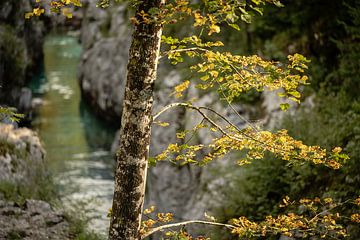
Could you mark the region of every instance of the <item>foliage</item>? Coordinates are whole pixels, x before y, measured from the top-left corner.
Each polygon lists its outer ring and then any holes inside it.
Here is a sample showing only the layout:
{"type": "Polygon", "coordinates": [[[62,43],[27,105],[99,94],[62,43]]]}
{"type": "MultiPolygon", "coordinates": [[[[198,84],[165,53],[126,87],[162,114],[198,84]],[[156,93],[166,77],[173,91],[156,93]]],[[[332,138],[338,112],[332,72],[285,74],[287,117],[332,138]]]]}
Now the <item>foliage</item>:
{"type": "MultiPolygon", "coordinates": [[[[307,68],[308,60],[300,54],[288,54],[288,63],[284,64],[279,62],[266,60],[256,55],[246,56],[235,55],[229,52],[218,50],[224,44],[219,41],[210,41],[204,42],[201,38],[203,31],[207,31],[208,36],[221,32],[222,28],[227,25],[237,30],[241,29],[238,21],[250,22],[254,13],[262,14],[262,6],[266,4],[282,6],[277,0],[228,1],[216,0],[204,0],[200,3],[192,3],[186,0],[167,1],[161,8],[151,8],[147,12],[139,11],[130,21],[136,26],[153,23],[164,25],[174,24],[187,18],[193,18],[193,27],[201,29],[199,36],[190,36],[180,39],[169,37],[163,37],[162,42],[168,45],[168,49],[163,53],[175,64],[184,62],[184,55],[189,58],[194,58],[198,61],[190,68],[201,75],[200,79],[201,83],[195,85],[201,89],[217,88],[221,99],[231,106],[231,102],[245,92],[255,90],[260,92],[266,89],[273,90],[281,90],[279,96],[299,103],[301,98],[299,87],[308,84],[308,78],[304,73],[307,68]]],[[[342,153],[342,147],[327,146],[330,151],[317,145],[305,145],[302,141],[293,139],[286,130],[280,130],[276,132],[264,131],[249,123],[246,127],[240,128],[216,111],[206,106],[196,106],[192,101],[181,103],[175,103],[167,107],[154,117],[154,119],[171,107],[184,107],[197,112],[203,118],[201,123],[188,130],[178,133],[177,137],[183,140],[184,144],[171,144],[159,155],[155,157],[156,161],[172,158],[183,163],[204,164],[216,158],[222,157],[231,151],[240,151],[244,152],[244,158],[238,161],[240,166],[265,157],[265,153],[269,152],[289,163],[299,165],[308,163],[321,164],[334,169],[338,169],[348,160],[348,156],[342,153]],[[208,146],[198,144],[191,145],[189,133],[193,134],[206,127],[210,132],[218,134],[208,146]],[[201,161],[195,158],[201,156],[201,161]]],[[[267,234],[306,237],[316,235],[321,237],[334,236],[346,236],[345,228],[336,222],[339,217],[336,213],[330,213],[328,209],[332,209],[344,204],[340,202],[333,207],[331,200],[298,200],[298,209],[305,208],[310,214],[285,213],[273,217],[268,216],[260,224],[243,217],[233,219],[230,225],[226,225],[235,234],[241,237],[267,236],[267,234]],[[313,208],[316,204],[321,206],[313,208]]],[[[55,1],[50,2],[53,11],[60,12],[68,18],[72,17],[70,6],[81,6],[80,1],[67,0],[55,1]]],[[[148,220],[143,223],[143,235],[158,222],[169,222],[172,218],[171,214],[156,214],[157,218],[148,220]]],[[[187,80],[174,88],[174,94],[180,98],[192,82],[187,80]]],[[[39,16],[44,13],[44,8],[36,7],[24,17],[39,16]]],[[[192,239],[185,232],[181,232],[168,236],[180,239],[192,239]]],[[[286,101],[279,106],[285,112],[290,106],[286,101]]],[[[108,7],[109,1],[101,1],[99,6],[108,7]]],[[[353,214],[351,220],[358,221],[358,215],[353,214]]],[[[132,1],[135,6],[142,1],[132,1]]],[[[285,198],[284,203],[288,205],[289,200],[285,198]]],[[[163,127],[168,124],[159,122],[163,127]]]]}
{"type": "MultiPolygon", "coordinates": [[[[341,238],[347,236],[346,230],[338,222],[343,221],[345,218],[335,211],[341,206],[348,205],[360,206],[360,197],[351,201],[349,200],[345,202],[337,203],[330,198],[319,199],[321,198],[309,199],[305,198],[298,201],[292,201],[287,195],[282,201],[280,207],[287,208],[288,213],[279,215],[274,217],[269,214],[262,222],[257,222],[251,221],[243,216],[229,220],[229,224],[215,223],[216,219],[212,216],[204,215],[211,221],[190,221],[173,224],[166,224],[172,221],[172,213],[157,213],[154,218],[148,215],[156,209],[153,206],[149,209],[145,209],[144,214],[150,219],[142,222],[142,234],[144,238],[158,231],[165,231],[164,235],[166,239],[178,239],[189,240],[194,239],[185,230],[184,228],[179,231],[170,230],[193,223],[213,225],[224,227],[230,229],[231,233],[241,238],[252,239],[255,237],[264,237],[270,235],[282,235],[290,237],[303,238],[308,238],[314,236],[319,236],[322,238],[341,238]]],[[[351,214],[350,222],[359,223],[360,214],[351,214]]],[[[197,239],[210,239],[200,235],[197,239]]]]}
{"type": "Polygon", "coordinates": [[[0,122],[8,118],[12,121],[15,122],[19,122],[24,116],[23,114],[17,113],[14,111],[17,109],[14,109],[3,107],[0,106],[0,122]]]}
{"type": "MultiPolygon", "coordinates": [[[[347,94],[343,92],[337,96],[332,95],[325,97],[320,94],[317,99],[315,107],[311,109],[303,109],[295,116],[288,116],[282,125],[288,129],[290,133],[311,144],[318,144],[325,147],[337,145],[343,147],[350,157],[349,161],[337,171],[331,171],[321,166],[313,166],[309,164],[296,165],[289,168],[286,163],[268,156],[264,159],[255,162],[240,171],[224,169],[227,173],[231,172],[230,176],[224,179],[231,184],[218,190],[227,197],[223,203],[227,208],[218,207],[215,214],[222,222],[240,215],[251,216],[251,220],[260,220],[264,215],[273,214],[280,214],[284,211],[278,205],[284,195],[288,195],[292,199],[299,199],[305,196],[312,198],[318,197],[325,198],[330,197],[340,202],[356,198],[360,195],[360,180],[358,172],[360,160],[359,156],[359,128],[360,114],[357,103],[351,103],[347,94]]],[[[347,220],[341,222],[349,228],[349,239],[357,239],[359,233],[353,223],[347,220]]],[[[343,216],[350,216],[360,210],[352,205],[345,207],[341,207],[336,210],[343,216]]]]}
{"type": "MultiPolygon", "coordinates": [[[[275,32],[276,27],[284,26],[284,32],[276,32],[277,36],[281,35],[287,37],[280,41],[270,34],[270,41],[260,34],[265,44],[275,44],[291,43],[298,47],[316,45],[318,40],[310,39],[305,40],[297,36],[303,34],[307,36],[321,33],[324,43],[323,47],[317,47],[316,52],[321,53],[320,57],[311,51],[312,64],[310,69],[313,91],[317,90],[315,98],[312,96],[314,107],[310,108],[305,106],[296,113],[288,116],[278,127],[289,129],[289,133],[310,144],[317,144],[325,147],[340,146],[349,154],[350,159],[339,171],[329,171],[322,167],[314,167],[306,164],[289,168],[281,161],[275,160],[270,157],[256,162],[248,166],[239,173],[235,173],[227,180],[233,184],[221,190],[229,197],[224,204],[231,206],[226,209],[218,208],[216,215],[223,221],[240,215],[251,216],[255,221],[268,214],[278,214],[282,211],[277,204],[283,196],[288,195],[295,200],[304,196],[315,197],[331,197],[339,202],[359,196],[359,190],[360,182],[358,170],[360,161],[359,156],[359,98],[357,93],[359,84],[358,52],[359,42],[359,4],[352,1],[337,2],[338,6],[336,14],[331,16],[332,19],[327,21],[332,10],[326,11],[309,18],[313,11],[306,9],[305,1],[297,1],[289,4],[282,13],[278,13],[270,18],[264,16],[269,27],[275,32]],[[311,22],[322,22],[314,29],[307,29],[311,22]],[[337,27],[338,31],[329,31],[330,26],[337,27]],[[325,40],[329,35],[333,36],[333,41],[325,40]],[[301,20],[297,16],[296,12],[301,12],[301,20]],[[313,74],[321,68],[323,72],[313,74]],[[334,52],[339,52],[336,58],[334,52]],[[239,194],[232,194],[235,190],[239,194]],[[298,40],[293,38],[296,34],[298,40]]],[[[349,217],[343,224],[348,227],[349,239],[358,239],[360,234],[357,225],[349,221],[350,217],[359,209],[350,206],[337,209],[341,215],[349,217]]],[[[253,31],[262,34],[267,33],[263,24],[253,31]]],[[[312,1],[311,8],[319,6],[319,1],[312,1]]],[[[331,1],[330,5],[322,5],[322,9],[329,7],[336,3],[331,1]]],[[[265,24],[265,20],[261,19],[260,23],[265,24]]],[[[277,51],[287,51],[282,48],[277,51]]]]}
{"type": "Polygon", "coordinates": [[[43,200],[49,202],[56,203],[57,199],[57,194],[55,186],[52,179],[48,176],[43,176],[43,172],[42,174],[39,170],[38,174],[31,179],[26,182],[20,182],[0,181],[0,196],[6,200],[13,201],[20,205],[24,203],[26,199],[36,199],[43,200]]]}
{"type": "MultiPolygon", "coordinates": [[[[60,13],[61,11],[61,14],[68,18],[72,18],[72,8],[75,7],[81,7],[82,5],[81,0],[63,0],[55,1],[55,0],[49,2],[50,8],[51,11],[55,13],[60,13]]],[[[25,13],[24,17],[27,19],[32,18],[30,17],[36,16],[38,17],[45,13],[45,9],[40,5],[43,0],[35,0],[35,2],[39,4],[39,5],[39,6],[33,8],[31,12],[25,13]]]]}

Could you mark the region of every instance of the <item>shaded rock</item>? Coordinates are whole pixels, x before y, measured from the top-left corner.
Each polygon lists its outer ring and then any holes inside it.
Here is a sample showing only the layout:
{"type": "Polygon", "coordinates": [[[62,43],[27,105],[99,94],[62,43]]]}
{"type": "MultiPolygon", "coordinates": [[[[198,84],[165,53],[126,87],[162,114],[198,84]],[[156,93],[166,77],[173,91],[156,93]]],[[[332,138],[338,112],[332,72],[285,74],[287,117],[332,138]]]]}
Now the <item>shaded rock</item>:
{"type": "Polygon", "coordinates": [[[130,45],[130,28],[127,19],[127,13],[125,5],[120,5],[116,7],[110,8],[106,11],[95,7],[92,3],[88,5],[82,25],[81,41],[84,49],[79,69],[79,80],[82,94],[95,111],[105,119],[114,122],[119,126],[122,110],[122,105],[125,83],[128,54],[128,50],[130,45]]]}
{"type": "Polygon", "coordinates": [[[28,101],[29,97],[27,92],[25,98],[22,88],[28,82],[39,67],[39,63],[42,62],[43,55],[42,48],[44,36],[44,23],[35,18],[30,20],[25,20],[24,13],[31,11],[31,5],[29,0],[21,0],[17,1],[7,0],[0,1],[0,104],[15,107],[19,107],[21,104],[23,114],[29,112],[30,103],[24,103],[24,100],[28,101]]]}
{"type": "Polygon", "coordinates": [[[37,240],[54,239],[63,240],[70,239],[69,225],[63,213],[53,210],[48,203],[38,200],[28,200],[21,206],[18,205],[12,202],[8,202],[0,200],[0,239],[16,239],[37,240]]]}

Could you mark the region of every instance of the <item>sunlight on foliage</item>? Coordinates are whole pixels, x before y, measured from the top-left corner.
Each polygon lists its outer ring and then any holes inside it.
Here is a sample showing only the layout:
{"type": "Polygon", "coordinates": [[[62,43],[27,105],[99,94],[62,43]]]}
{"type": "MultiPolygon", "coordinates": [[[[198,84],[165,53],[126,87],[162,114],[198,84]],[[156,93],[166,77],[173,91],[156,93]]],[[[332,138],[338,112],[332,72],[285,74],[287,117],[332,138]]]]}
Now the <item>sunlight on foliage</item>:
{"type": "MultiPolygon", "coordinates": [[[[299,54],[289,55],[288,58],[289,61],[287,65],[272,61],[265,60],[256,55],[250,56],[245,56],[233,55],[228,52],[221,52],[212,50],[211,48],[223,46],[222,42],[207,42],[203,43],[198,37],[194,36],[188,37],[181,40],[175,38],[163,36],[162,41],[169,45],[170,49],[164,53],[175,64],[183,61],[183,53],[192,58],[196,57],[202,61],[191,67],[192,70],[198,72],[201,76],[202,83],[196,85],[201,89],[220,88],[227,96],[227,101],[231,101],[245,92],[255,89],[257,91],[272,90],[282,90],[283,92],[278,94],[280,98],[287,98],[299,104],[301,95],[298,89],[301,85],[308,85],[308,78],[304,73],[309,62],[305,57],[299,54]]],[[[284,111],[290,106],[286,103],[280,106],[284,111]]]]}
{"type": "Polygon", "coordinates": [[[48,4],[50,8],[50,11],[56,13],[60,13],[66,17],[67,18],[72,18],[73,16],[73,7],[81,7],[82,5],[81,0],[53,0],[49,2],[45,2],[44,0],[35,0],[38,5],[37,7],[33,8],[32,12],[25,13],[25,18],[28,19],[34,16],[38,17],[45,13],[44,4],[48,4]]]}
{"type": "MultiPolygon", "coordinates": [[[[185,231],[185,226],[192,224],[203,224],[226,228],[233,234],[242,238],[265,237],[282,235],[284,236],[305,239],[312,237],[319,237],[322,239],[334,238],[335,239],[347,237],[347,231],[340,223],[348,217],[339,215],[336,209],[349,204],[354,204],[355,202],[348,201],[338,203],[329,198],[300,199],[299,201],[291,200],[287,195],[283,200],[281,206],[287,210],[287,213],[274,216],[266,216],[263,221],[256,222],[250,220],[244,216],[236,218],[230,220],[228,224],[218,223],[215,221],[208,222],[204,220],[192,220],[175,223],[169,223],[173,221],[171,213],[162,213],[154,214],[155,206],[145,209],[144,214],[149,219],[142,222],[141,234],[143,239],[157,232],[162,232],[166,239],[179,239],[190,240],[195,239],[185,231]]],[[[351,221],[359,224],[360,216],[358,213],[351,214],[351,221]]],[[[204,236],[201,236],[196,239],[211,239],[204,236]]]]}
{"type": "Polygon", "coordinates": [[[187,80],[183,82],[184,83],[178,84],[174,89],[176,90],[171,94],[175,94],[176,97],[179,98],[183,96],[183,92],[188,89],[190,82],[191,81],[187,80]]]}
{"type": "Polygon", "coordinates": [[[186,139],[186,135],[193,134],[199,130],[205,128],[213,133],[217,133],[219,137],[213,139],[212,143],[208,145],[198,144],[194,145],[188,144],[188,141],[182,144],[172,143],[161,153],[155,157],[154,161],[170,160],[184,164],[188,163],[205,164],[217,158],[221,158],[232,151],[244,151],[246,154],[244,158],[238,161],[239,166],[250,163],[254,160],[264,158],[265,153],[269,152],[292,164],[301,164],[305,162],[311,162],[315,164],[321,164],[334,169],[339,169],[348,159],[348,155],[341,153],[342,149],[338,146],[330,152],[318,146],[310,146],[303,144],[303,142],[295,139],[288,135],[287,130],[281,130],[274,133],[267,131],[261,130],[254,126],[246,127],[241,129],[232,123],[223,116],[210,108],[204,107],[197,107],[190,104],[180,103],[177,105],[195,111],[203,117],[203,121],[191,130],[187,130],[177,133],[177,138],[182,139],[186,139]],[[215,114],[217,118],[209,116],[208,112],[215,114]],[[221,126],[221,121],[226,123],[225,127],[221,126]]]}
{"type": "Polygon", "coordinates": [[[22,114],[16,113],[16,109],[3,107],[0,106],[0,122],[6,119],[7,118],[14,122],[19,122],[25,116],[22,114]]]}

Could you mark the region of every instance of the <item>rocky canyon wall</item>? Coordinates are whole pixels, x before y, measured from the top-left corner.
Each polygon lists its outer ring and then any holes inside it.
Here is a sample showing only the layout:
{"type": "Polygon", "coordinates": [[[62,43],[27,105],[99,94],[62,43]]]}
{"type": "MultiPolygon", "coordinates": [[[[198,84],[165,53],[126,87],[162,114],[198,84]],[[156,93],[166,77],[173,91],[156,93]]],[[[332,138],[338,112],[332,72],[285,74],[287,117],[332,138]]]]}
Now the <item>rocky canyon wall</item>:
{"type": "Polygon", "coordinates": [[[31,106],[31,90],[24,87],[39,67],[42,61],[43,55],[42,48],[45,30],[43,22],[38,19],[25,20],[24,14],[31,10],[30,0],[21,0],[17,1],[7,0],[0,1],[0,104],[18,108],[19,112],[27,113],[31,106]]]}

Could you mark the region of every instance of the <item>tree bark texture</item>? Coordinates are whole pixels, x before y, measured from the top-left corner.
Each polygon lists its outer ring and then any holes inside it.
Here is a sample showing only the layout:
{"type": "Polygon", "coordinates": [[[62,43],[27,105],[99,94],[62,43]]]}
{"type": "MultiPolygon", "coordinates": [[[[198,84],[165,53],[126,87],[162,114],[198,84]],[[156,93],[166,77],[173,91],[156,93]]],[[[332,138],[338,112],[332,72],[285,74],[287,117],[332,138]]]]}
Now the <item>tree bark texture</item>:
{"type": "Polygon", "coordinates": [[[138,13],[143,11],[146,13],[151,8],[160,8],[164,0],[143,0],[138,6],[136,13],[137,18],[140,23],[135,25],[135,29],[132,37],[132,41],[129,54],[129,60],[127,70],[127,80],[123,105],[123,111],[121,123],[119,148],[116,154],[117,165],[115,173],[115,185],[109,234],[110,240],[133,240],[141,238],[139,233],[141,222],[141,218],[144,199],[151,130],[153,97],[153,88],[156,77],[162,30],[162,26],[156,23],[144,24],[138,13]]]}

